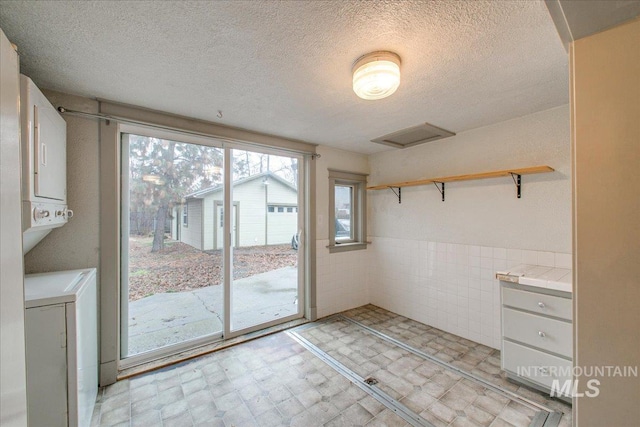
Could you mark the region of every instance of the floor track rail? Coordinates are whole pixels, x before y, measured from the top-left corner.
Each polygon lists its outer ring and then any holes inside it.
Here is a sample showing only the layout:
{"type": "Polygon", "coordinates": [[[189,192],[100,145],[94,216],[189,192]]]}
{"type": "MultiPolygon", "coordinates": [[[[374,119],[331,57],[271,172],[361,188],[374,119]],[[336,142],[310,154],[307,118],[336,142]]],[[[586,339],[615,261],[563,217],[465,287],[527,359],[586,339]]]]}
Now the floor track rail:
{"type": "Polygon", "coordinates": [[[548,412],[553,412],[553,409],[547,407],[531,400],[525,398],[513,392],[504,389],[482,378],[443,361],[427,353],[423,352],[408,345],[403,342],[378,331],[357,321],[341,315],[337,315],[335,319],[343,320],[354,324],[378,337],[418,356],[431,361],[468,379],[481,384],[485,387],[508,398],[524,405],[534,410],[542,410],[548,412]]]}
{"type": "Polygon", "coordinates": [[[300,328],[296,328],[286,333],[298,342],[313,354],[349,380],[354,384],[373,397],[413,426],[422,427],[436,427],[425,420],[405,406],[375,386],[375,382],[371,384],[351,370],[340,363],[296,332],[300,328]]]}
{"type": "Polygon", "coordinates": [[[360,388],[372,396],[413,426],[421,426],[432,427],[432,424],[381,390],[373,383],[368,383],[366,379],[361,377],[302,336],[299,332],[316,326],[320,324],[335,321],[342,321],[350,323],[387,342],[399,347],[417,356],[434,363],[467,379],[475,382],[490,390],[531,409],[537,411],[529,427],[557,427],[563,414],[541,404],[528,399],[508,390],[502,388],[480,377],[463,370],[408,345],[402,342],[358,321],[337,313],[318,322],[305,324],[288,331],[287,334],[297,341],[313,354],[360,388]]]}

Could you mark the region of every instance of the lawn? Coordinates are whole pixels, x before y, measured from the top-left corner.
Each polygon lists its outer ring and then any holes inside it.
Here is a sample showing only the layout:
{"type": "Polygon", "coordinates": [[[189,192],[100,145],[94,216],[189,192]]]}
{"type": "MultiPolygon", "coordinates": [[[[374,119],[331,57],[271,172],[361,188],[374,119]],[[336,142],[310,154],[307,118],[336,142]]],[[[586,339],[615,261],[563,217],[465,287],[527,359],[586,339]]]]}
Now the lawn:
{"type": "MultiPolygon", "coordinates": [[[[201,251],[183,243],[167,239],[163,251],[151,254],[152,237],[131,236],[129,240],[129,300],[134,301],[157,293],[189,291],[195,289],[222,284],[223,277],[222,254],[221,250],[211,251],[201,251]]],[[[261,246],[234,248],[233,274],[235,279],[242,278],[297,264],[297,252],[291,249],[290,245],[261,246]]]]}

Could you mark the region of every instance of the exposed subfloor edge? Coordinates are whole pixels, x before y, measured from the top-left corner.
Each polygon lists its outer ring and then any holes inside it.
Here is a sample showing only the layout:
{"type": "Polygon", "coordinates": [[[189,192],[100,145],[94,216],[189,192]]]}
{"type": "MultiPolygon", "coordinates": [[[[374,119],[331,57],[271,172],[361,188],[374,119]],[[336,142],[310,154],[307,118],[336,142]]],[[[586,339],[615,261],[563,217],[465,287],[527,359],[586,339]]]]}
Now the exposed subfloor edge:
{"type": "Polygon", "coordinates": [[[347,321],[383,340],[399,347],[417,356],[434,363],[480,385],[524,406],[537,411],[529,427],[557,427],[563,414],[538,403],[525,398],[515,393],[493,384],[482,378],[465,371],[406,344],[357,321],[340,314],[335,314],[318,321],[299,326],[286,331],[287,334],[301,344],[309,351],[377,400],[398,415],[414,426],[434,427],[433,425],[405,406],[373,385],[368,384],[364,379],[346,367],[302,336],[297,332],[312,328],[319,324],[339,320],[347,321]]]}

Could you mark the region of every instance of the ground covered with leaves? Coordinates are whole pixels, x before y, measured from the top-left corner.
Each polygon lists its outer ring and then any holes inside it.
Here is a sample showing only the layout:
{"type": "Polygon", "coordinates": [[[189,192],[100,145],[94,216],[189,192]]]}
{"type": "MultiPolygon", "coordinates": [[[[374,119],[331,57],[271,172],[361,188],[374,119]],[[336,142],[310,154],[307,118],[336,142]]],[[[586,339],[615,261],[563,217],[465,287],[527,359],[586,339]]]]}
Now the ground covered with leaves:
{"type": "MultiPolygon", "coordinates": [[[[165,249],[155,253],[151,253],[152,238],[131,236],[129,240],[129,300],[134,301],[158,293],[188,291],[209,286],[222,285],[223,275],[222,254],[221,250],[211,251],[201,251],[184,243],[165,239],[165,249]]],[[[297,264],[297,252],[287,245],[260,246],[241,248],[234,248],[234,279],[239,279],[297,264]]]]}

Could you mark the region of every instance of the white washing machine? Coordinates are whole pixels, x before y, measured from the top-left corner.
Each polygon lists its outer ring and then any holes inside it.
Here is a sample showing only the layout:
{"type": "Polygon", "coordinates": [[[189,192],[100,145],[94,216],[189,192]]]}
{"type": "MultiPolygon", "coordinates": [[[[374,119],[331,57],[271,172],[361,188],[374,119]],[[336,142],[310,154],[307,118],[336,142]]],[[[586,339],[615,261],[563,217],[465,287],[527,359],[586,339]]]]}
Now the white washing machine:
{"type": "Polygon", "coordinates": [[[88,269],[25,275],[25,318],[28,420],[30,427],[89,427],[98,391],[98,341],[96,269],[88,269]]]}

